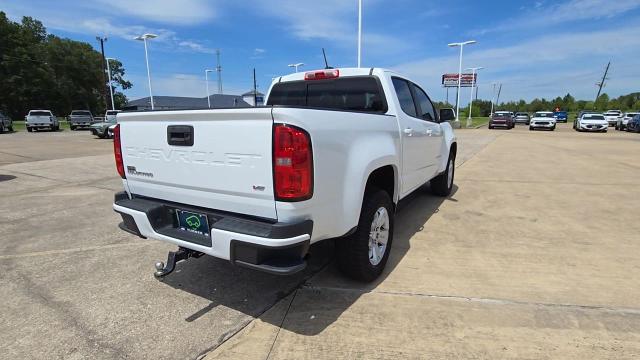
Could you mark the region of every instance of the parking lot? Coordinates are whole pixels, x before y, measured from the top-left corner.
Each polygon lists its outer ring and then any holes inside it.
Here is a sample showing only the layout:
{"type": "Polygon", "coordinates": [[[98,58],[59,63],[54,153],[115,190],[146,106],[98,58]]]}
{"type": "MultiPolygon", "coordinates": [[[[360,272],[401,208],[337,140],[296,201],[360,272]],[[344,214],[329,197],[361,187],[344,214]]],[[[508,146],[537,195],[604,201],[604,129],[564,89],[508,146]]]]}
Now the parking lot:
{"type": "Polygon", "coordinates": [[[96,139],[86,132],[18,133],[0,135],[0,250],[1,311],[0,350],[1,358],[156,358],[249,358],[254,359],[329,358],[608,358],[623,359],[640,357],[640,228],[637,183],[640,178],[640,136],[629,132],[575,133],[569,124],[561,124],[555,132],[531,131],[524,125],[511,130],[458,130],[460,150],[454,195],[444,200],[420,191],[403,204],[397,216],[395,239],[385,274],[374,283],[365,285],[345,280],[333,266],[330,242],[312,249],[311,265],[304,273],[291,277],[279,277],[234,267],[223,261],[205,257],[179,264],[177,271],[161,282],[153,278],[153,264],[173,248],[167,244],[138,238],[118,230],[119,216],[111,210],[113,194],[122,188],[114,166],[111,141],[96,139]]]}

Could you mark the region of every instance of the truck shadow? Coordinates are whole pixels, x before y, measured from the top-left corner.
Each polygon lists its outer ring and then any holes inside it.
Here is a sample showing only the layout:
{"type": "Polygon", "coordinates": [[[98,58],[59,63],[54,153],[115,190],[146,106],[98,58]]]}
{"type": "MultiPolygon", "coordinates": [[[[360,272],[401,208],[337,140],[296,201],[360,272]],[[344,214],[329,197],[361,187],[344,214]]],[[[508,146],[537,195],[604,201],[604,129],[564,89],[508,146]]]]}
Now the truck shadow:
{"type": "Polygon", "coordinates": [[[186,317],[184,321],[191,322],[203,317],[220,305],[236,310],[253,317],[258,317],[280,300],[293,293],[292,303],[288,314],[275,316],[264,316],[263,320],[296,333],[309,336],[318,334],[334,322],[362,295],[373,290],[391,274],[410,249],[410,240],[415,233],[422,231],[426,223],[444,201],[456,201],[454,197],[458,187],[454,185],[452,196],[445,198],[430,195],[427,185],[409,196],[400,203],[397,212],[392,250],[384,272],[378,279],[371,283],[363,283],[352,281],[341,275],[334,260],[334,241],[328,240],[313,245],[310,250],[310,255],[307,270],[293,276],[281,277],[236,267],[225,261],[210,257],[204,257],[177,264],[176,272],[163,279],[163,283],[177,289],[210,300],[209,305],[186,317]],[[308,320],[313,316],[313,321],[308,320]]]}

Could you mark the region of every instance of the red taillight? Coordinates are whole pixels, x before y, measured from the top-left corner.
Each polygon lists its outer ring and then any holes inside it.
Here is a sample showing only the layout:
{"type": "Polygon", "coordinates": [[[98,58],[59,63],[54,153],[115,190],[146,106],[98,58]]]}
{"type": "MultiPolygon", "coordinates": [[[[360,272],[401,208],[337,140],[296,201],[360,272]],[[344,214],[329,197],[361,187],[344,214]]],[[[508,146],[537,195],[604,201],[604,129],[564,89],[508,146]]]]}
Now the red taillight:
{"type": "Polygon", "coordinates": [[[300,201],[310,199],[313,193],[313,169],[312,148],[309,134],[305,131],[299,128],[293,126],[282,124],[274,124],[273,153],[274,187],[275,196],[276,200],[283,201],[300,201]]]}
{"type": "Polygon", "coordinates": [[[304,79],[307,80],[316,80],[329,79],[338,78],[339,76],[339,70],[337,69],[325,69],[327,70],[323,70],[307,72],[306,71],[304,79]]]}
{"type": "Polygon", "coordinates": [[[114,151],[115,159],[117,170],[119,174],[123,179],[126,178],[124,167],[123,160],[121,145],[120,128],[120,124],[118,124],[113,128],[114,146],[114,151]]]}

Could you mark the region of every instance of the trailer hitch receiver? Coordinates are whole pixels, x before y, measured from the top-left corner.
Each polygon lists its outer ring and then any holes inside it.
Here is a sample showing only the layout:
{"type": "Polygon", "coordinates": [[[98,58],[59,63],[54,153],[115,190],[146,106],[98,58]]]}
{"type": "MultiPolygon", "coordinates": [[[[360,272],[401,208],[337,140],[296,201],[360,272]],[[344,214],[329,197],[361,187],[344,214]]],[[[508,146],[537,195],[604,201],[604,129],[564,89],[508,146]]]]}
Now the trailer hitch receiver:
{"type": "Polygon", "coordinates": [[[192,257],[197,258],[201,257],[203,253],[188,249],[187,248],[179,247],[178,251],[168,253],[167,260],[166,264],[160,261],[155,263],[155,269],[154,276],[159,279],[160,279],[174,271],[176,263],[186,260],[192,257]]]}

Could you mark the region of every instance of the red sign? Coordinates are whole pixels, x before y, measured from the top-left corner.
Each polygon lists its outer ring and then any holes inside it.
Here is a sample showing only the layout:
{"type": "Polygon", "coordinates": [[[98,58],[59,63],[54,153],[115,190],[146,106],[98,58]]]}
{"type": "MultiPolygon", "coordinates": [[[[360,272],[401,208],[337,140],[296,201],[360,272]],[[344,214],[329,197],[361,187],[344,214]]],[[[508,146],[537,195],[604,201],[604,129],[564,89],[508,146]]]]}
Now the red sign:
{"type": "MultiPolygon", "coordinates": [[[[442,85],[445,87],[457,87],[458,85],[459,74],[456,73],[452,74],[442,74],[442,85]]],[[[463,73],[461,76],[461,87],[471,87],[477,80],[477,74],[463,73]]]]}

